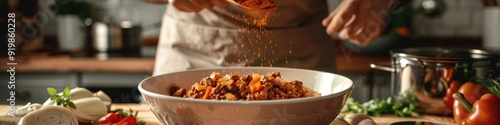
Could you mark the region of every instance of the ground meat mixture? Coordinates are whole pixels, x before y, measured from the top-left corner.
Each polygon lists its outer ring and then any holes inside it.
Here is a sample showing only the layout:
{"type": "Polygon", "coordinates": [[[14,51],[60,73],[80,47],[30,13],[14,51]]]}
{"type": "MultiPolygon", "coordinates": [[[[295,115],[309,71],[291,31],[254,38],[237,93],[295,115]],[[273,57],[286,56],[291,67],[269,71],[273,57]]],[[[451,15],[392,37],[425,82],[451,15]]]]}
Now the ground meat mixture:
{"type": "Polygon", "coordinates": [[[285,81],[281,76],[280,72],[273,72],[265,75],[253,74],[241,75],[237,72],[233,72],[222,77],[218,72],[214,72],[208,77],[206,77],[192,85],[188,90],[180,87],[176,84],[172,84],[168,89],[170,95],[180,97],[199,99],[228,100],[271,100],[286,99],[318,96],[320,94],[303,86],[302,82],[297,80],[289,81],[285,81]]]}

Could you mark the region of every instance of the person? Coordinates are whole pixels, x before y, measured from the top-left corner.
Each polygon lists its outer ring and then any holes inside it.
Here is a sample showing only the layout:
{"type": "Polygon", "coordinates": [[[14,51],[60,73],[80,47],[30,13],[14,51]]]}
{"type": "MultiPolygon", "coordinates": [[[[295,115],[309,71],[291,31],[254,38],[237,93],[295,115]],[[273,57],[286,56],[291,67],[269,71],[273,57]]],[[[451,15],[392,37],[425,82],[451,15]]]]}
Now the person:
{"type": "Polygon", "coordinates": [[[192,69],[231,66],[258,66],[289,67],[334,72],[336,68],[334,44],[331,39],[333,34],[338,34],[338,37],[363,45],[367,44],[382,32],[387,15],[382,12],[389,10],[394,2],[393,0],[343,0],[333,12],[329,13],[326,0],[273,0],[277,6],[267,21],[267,24],[261,27],[252,23],[251,13],[256,10],[246,9],[223,0],[145,0],[154,3],[168,3],[162,22],[153,75],[157,75],[167,73],[192,69]]]}

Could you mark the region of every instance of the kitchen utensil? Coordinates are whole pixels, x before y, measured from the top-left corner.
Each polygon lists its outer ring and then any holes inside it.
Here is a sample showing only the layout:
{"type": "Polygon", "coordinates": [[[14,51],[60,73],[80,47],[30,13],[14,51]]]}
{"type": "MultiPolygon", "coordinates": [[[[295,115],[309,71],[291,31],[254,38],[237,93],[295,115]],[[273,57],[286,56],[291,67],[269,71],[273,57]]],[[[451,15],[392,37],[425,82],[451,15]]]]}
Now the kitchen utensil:
{"type": "Polygon", "coordinates": [[[228,2],[236,5],[243,8],[251,10],[260,10],[261,11],[272,10],[276,9],[276,6],[271,7],[273,8],[258,9],[252,8],[245,6],[242,5],[234,0],[227,0],[228,2]]]}
{"type": "Polygon", "coordinates": [[[258,67],[223,67],[219,68],[191,70],[160,75],[147,78],[140,83],[138,88],[151,110],[162,123],[166,125],[170,125],[174,124],[179,125],[271,125],[275,124],[296,125],[326,125],[331,123],[336,117],[342,108],[350,94],[354,86],[353,82],[349,78],[339,75],[325,72],[309,70],[288,68],[258,67]],[[303,85],[321,93],[321,96],[315,97],[293,99],[277,100],[232,101],[191,99],[171,96],[167,95],[169,93],[167,87],[174,83],[181,87],[188,88],[194,83],[205,77],[209,76],[214,70],[223,74],[227,74],[231,72],[238,72],[241,74],[246,74],[255,73],[264,74],[277,71],[286,79],[291,80],[299,80],[303,82],[303,85]]]}
{"type": "Polygon", "coordinates": [[[422,13],[428,17],[438,17],[440,16],[446,11],[447,7],[443,0],[423,0],[421,4],[421,8],[423,8],[424,12],[422,13]]]}
{"type": "Polygon", "coordinates": [[[431,48],[406,48],[408,49],[392,50],[391,53],[391,62],[392,66],[384,66],[377,63],[371,64],[371,67],[392,72],[392,95],[415,96],[419,102],[419,105],[422,109],[424,113],[441,115],[452,112],[446,108],[443,102],[443,98],[446,94],[447,88],[454,79],[462,83],[463,83],[474,78],[484,78],[490,70],[497,68],[498,55],[487,51],[472,49],[431,48]]]}
{"type": "MultiPolygon", "coordinates": [[[[261,9],[248,7],[240,4],[234,0],[227,0],[228,2],[233,4],[237,6],[242,8],[245,14],[249,16],[247,17],[250,17],[250,19],[252,23],[260,27],[266,25],[267,23],[267,21],[272,12],[276,9],[276,6],[274,6],[271,8],[267,8],[261,9]]],[[[243,0],[239,0],[241,1],[243,0]]]]}
{"type": "Polygon", "coordinates": [[[483,46],[486,50],[495,51],[500,51],[500,7],[496,6],[488,6],[490,7],[485,7],[483,10],[483,19],[483,36],[482,34],[483,40],[483,46]]]}
{"type": "Polygon", "coordinates": [[[96,56],[97,58],[101,60],[105,60],[108,58],[108,54],[107,52],[109,48],[108,44],[109,38],[108,33],[109,35],[109,29],[107,24],[102,22],[95,22],[92,26],[92,37],[93,35],[92,43],[93,47],[98,53],[96,56]]]}

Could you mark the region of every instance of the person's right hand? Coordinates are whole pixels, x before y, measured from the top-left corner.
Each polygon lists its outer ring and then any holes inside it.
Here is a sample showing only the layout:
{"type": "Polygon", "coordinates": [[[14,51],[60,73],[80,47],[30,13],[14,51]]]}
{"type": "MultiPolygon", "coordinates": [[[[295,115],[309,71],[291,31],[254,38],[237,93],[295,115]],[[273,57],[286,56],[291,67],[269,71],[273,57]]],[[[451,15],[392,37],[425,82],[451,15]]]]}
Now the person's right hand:
{"type": "Polygon", "coordinates": [[[171,4],[177,9],[184,12],[198,12],[204,9],[211,9],[215,6],[223,7],[227,5],[228,2],[225,0],[168,0],[170,4],[171,4]]]}

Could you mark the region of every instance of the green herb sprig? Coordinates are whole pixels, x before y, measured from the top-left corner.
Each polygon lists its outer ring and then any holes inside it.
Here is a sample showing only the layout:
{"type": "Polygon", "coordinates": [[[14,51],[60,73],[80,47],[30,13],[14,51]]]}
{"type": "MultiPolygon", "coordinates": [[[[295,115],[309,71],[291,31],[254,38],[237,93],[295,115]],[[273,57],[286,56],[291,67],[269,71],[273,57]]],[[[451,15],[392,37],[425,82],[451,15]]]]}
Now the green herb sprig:
{"type": "Polygon", "coordinates": [[[399,117],[409,117],[414,115],[418,115],[420,114],[417,110],[417,101],[411,97],[406,97],[403,99],[397,99],[397,100],[390,97],[386,99],[375,99],[362,103],[355,101],[351,98],[348,99],[343,109],[343,112],[361,113],[372,116],[381,116],[385,114],[393,114],[399,117]]]}
{"type": "Polygon", "coordinates": [[[76,109],[76,108],[75,104],[71,101],[70,94],[70,90],[72,89],[68,86],[63,90],[62,95],[60,94],[58,94],[57,90],[53,88],[47,88],[47,91],[50,96],[50,99],[57,102],[55,103],[60,106],[67,107],[69,106],[70,107],[74,109],[76,109]]]}

